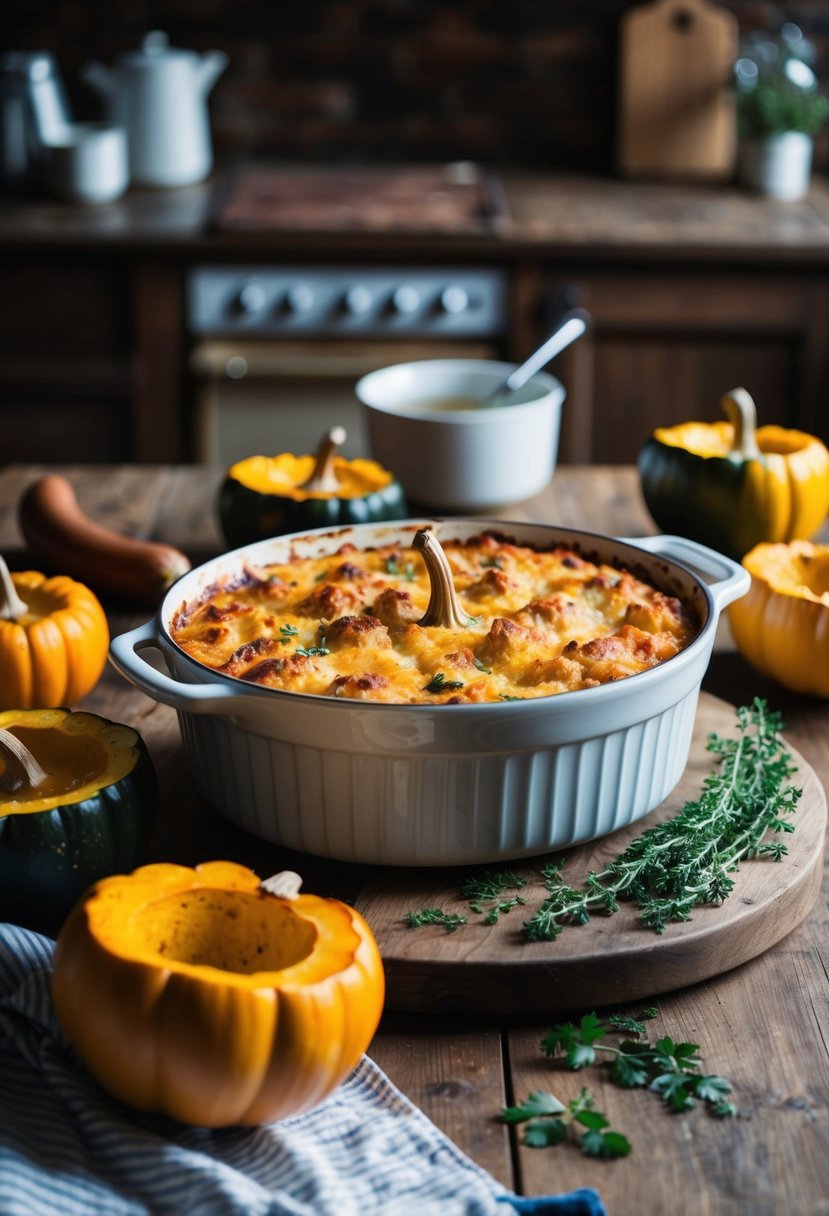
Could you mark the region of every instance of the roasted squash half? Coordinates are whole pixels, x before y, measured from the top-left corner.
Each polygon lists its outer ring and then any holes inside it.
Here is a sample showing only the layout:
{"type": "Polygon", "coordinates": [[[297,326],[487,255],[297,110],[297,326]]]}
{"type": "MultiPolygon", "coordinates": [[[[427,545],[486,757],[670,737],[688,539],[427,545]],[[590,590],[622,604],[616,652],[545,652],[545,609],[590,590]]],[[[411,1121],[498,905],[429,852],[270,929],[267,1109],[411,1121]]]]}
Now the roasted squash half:
{"type": "Polygon", "coordinates": [[[276,456],[252,456],[231,466],[220,488],[218,508],[221,526],[227,543],[234,547],[277,535],[323,527],[334,527],[404,518],[408,511],[404,491],[394,475],[375,461],[367,459],[346,459],[336,455],[336,450],[346,439],[344,428],[334,427],[324,436],[315,455],[295,455],[287,452],[276,456]]]}
{"type": "Polygon", "coordinates": [[[10,710],[0,713],[0,914],[5,919],[47,932],[55,932],[77,899],[98,878],[125,869],[132,869],[142,860],[158,811],[158,787],[154,767],[141,737],[132,728],[90,713],[55,708],[38,710],[10,710]]]}

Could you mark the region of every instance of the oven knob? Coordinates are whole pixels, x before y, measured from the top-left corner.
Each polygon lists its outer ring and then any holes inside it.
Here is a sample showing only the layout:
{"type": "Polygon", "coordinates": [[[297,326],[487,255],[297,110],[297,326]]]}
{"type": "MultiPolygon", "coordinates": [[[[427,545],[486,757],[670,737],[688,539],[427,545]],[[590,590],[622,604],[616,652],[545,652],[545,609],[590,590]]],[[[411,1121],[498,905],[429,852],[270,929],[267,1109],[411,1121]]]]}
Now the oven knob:
{"type": "Polygon", "coordinates": [[[373,304],[373,295],[370,289],[363,285],[357,285],[350,288],[343,298],[343,310],[351,316],[360,316],[369,312],[373,304]]]}
{"type": "Polygon", "coordinates": [[[296,284],[288,289],[285,295],[284,303],[286,312],[293,314],[304,314],[309,312],[314,308],[315,300],[314,293],[311,287],[306,284],[296,284]]]}
{"type": "Polygon", "coordinates": [[[438,302],[441,310],[447,314],[456,315],[464,312],[470,307],[470,298],[466,289],[459,285],[450,285],[441,291],[438,302]]]}
{"type": "Polygon", "coordinates": [[[413,286],[409,284],[403,284],[392,293],[391,302],[393,310],[397,313],[403,315],[410,315],[416,312],[420,306],[421,300],[419,291],[413,286]]]}
{"type": "Polygon", "coordinates": [[[239,291],[234,300],[234,310],[241,315],[249,317],[253,316],[264,308],[267,302],[267,294],[263,285],[254,281],[245,284],[239,291]]]}

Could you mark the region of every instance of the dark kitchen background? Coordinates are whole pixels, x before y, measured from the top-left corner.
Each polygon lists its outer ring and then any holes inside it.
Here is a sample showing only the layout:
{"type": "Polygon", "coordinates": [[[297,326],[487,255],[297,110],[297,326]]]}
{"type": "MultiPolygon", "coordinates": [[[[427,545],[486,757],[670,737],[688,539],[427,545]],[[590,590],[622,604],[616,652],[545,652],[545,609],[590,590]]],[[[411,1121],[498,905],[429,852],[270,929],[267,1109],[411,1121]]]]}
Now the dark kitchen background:
{"type": "MultiPolygon", "coordinates": [[[[418,162],[462,158],[497,164],[607,172],[613,170],[618,21],[632,5],[624,0],[185,0],[149,4],[134,0],[5,0],[0,16],[0,35],[6,47],[48,49],[56,53],[80,116],[97,115],[98,99],[76,82],[78,70],[91,57],[109,62],[136,45],[148,29],[165,29],[174,45],[204,51],[220,46],[231,60],[211,102],[216,153],[225,157],[265,156],[302,161],[402,159],[418,162]]],[[[736,15],[741,31],[778,28],[784,20],[798,23],[818,50],[818,76],[829,49],[829,3],[811,0],[784,5],[755,0],[733,0],[722,5],[736,15]]],[[[829,164],[829,132],[817,138],[815,165],[829,164]]]]}
{"type": "MultiPolygon", "coordinates": [[[[113,67],[154,29],[165,32],[173,48],[226,54],[228,62],[204,97],[215,164],[207,176],[171,188],[132,181],[123,195],[96,206],[59,198],[44,187],[0,197],[0,461],[226,462],[250,451],[307,450],[322,427],[341,420],[349,431],[350,455],[367,449],[353,386],[365,371],[403,360],[451,355],[519,361],[539,344],[563,310],[575,304],[591,313],[592,333],[561,355],[550,369],[566,386],[559,460],[577,463],[632,463],[655,426],[720,418],[719,397],[740,384],[754,394],[760,420],[829,436],[829,182],[829,126],[816,134],[809,196],[783,202],[743,187],[734,167],[714,180],[674,173],[623,173],[619,167],[620,23],[648,5],[603,0],[306,0],[298,4],[247,0],[6,0],[0,7],[0,50],[52,52],[77,121],[102,119],[105,103],[81,77],[91,60],[113,67]],[[460,177],[440,179],[445,202],[479,190],[479,210],[469,219],[461,210],[435,230],[434,187],[410,171],[460,165],[460,177]],[[345,208],[355,167],[379,169],[376,207],[345,208]],[[280,214],[267,191],[317,171],[317,179],[280,214]],[[401,324],[411,301],[460,303],[460,314],[431,307],[420,328],[401,324]],[[465,327],[464,302],[481,289],[487,302],[487,330],[465,327]],[[382,208],[400,184],[410,195],[402,225],[382,208]],[[332,304],[324,325],[302,326],[324,297],[332,304]],[[370,316],[359,309],[382,298],[390,305],[370,316]],[[229,223],[228,197],[245,222],[229,223]]],[[[829,2],[734,0],[708,7],[735,20],[739,37],[797,22],[812,44],[821,92],[829,85],[829,2]]]]}

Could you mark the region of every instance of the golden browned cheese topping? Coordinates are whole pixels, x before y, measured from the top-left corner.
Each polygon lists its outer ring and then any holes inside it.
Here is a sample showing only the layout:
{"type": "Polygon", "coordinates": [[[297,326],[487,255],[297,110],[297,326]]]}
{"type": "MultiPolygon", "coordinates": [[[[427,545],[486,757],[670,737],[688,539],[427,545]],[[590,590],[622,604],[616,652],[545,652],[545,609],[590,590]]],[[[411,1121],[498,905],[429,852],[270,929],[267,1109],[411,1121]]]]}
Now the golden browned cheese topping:
{"type": "Polygon", "coordinates": [[[595,563],[565,545],[541,551],[487,533],[470,539],[441,541],[467,621],[461,628],[419,625],[430,601],[430,581],[420,553],[401,545],[359,550],[349,543],[330,556],[246,570],[231,588],[218,587],[194,604],[182,605],[170,628],[175,642],[195,660],[230,676],[275,689],[389,703],[471,703],[542,697],[608,683],[660,664],[685,647],[696,634],[699,624],[679,599],[664,593],[621,568],[595,563]]]}

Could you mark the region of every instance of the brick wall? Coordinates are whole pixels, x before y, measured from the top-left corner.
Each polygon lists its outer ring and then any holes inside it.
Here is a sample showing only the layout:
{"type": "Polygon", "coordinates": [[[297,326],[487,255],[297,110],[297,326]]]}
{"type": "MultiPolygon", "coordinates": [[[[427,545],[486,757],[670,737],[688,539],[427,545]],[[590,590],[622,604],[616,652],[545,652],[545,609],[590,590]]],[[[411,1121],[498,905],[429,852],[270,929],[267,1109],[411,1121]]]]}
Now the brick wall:
{"type": "MultiPolygon", "coordinates": [[[[78,117],[97,116],[97,100],[77,79],[78,68],[91,57],[112,61],[120,52],[134,47],[147,29],[164,28],[174,44],[200,50],[219,47],[230,55],[230,65],[213,90],[210,103],[217,156],[224,159],[251,156],[284,160],[412,160],[472,159],[491,164],[605,172],[613,167],[617,20],[630,5],[623,0],[154,0],[4,0],[0,8],[0,41],[5,49],[45,48],[55,52],[78,117]]],[[[766,0],[730,0],[744,31],[793,19],[819,43],[822,79],[829,74],[829,3],[822,0],[777,5],[766,0]]],[[[817,166],[829,164],[829,134],[822,136],[815,153],[817,166]]]]}

